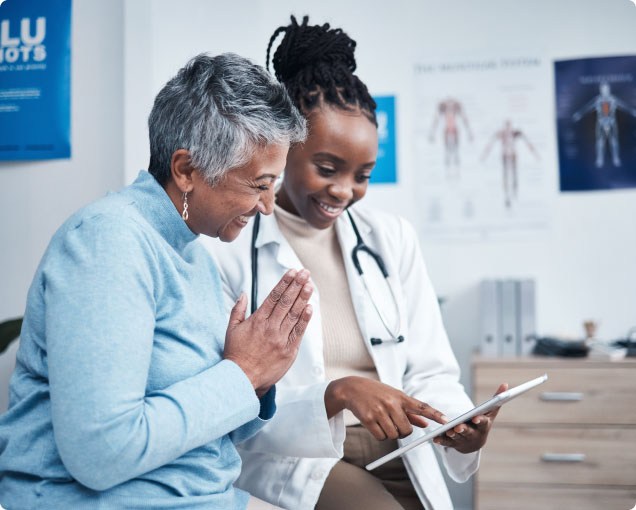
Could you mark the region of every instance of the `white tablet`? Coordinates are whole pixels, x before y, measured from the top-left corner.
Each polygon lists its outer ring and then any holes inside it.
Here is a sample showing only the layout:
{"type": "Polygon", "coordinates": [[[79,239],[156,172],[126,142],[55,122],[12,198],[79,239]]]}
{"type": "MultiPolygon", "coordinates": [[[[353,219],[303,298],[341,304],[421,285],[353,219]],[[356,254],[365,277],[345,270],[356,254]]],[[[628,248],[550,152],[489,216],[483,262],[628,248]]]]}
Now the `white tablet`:
{"type": "Polygon", "coordinates": [[[544,375],[509,389],[497,395],[469,411],[453,419],[410,443],[403,446],[367,465],[366,469],[370,471],[420,445],[436,437],[460,424],[465,423],[476,416],[484,414],[493,409],[501,406],[506,402],[522,394],[544,382],[548,379],[547,373],[544,375]]]}

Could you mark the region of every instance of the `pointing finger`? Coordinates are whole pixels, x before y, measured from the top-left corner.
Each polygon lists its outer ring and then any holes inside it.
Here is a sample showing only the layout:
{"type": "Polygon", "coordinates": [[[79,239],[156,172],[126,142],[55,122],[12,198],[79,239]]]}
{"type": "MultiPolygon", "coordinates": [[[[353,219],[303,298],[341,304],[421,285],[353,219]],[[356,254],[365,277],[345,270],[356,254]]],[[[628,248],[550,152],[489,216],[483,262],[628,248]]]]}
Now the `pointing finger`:
{"type": "Polygon", "coordinates": [[[415,414],[429,418],[438,423],[443,424],[447,423],[450,419],[440,411],[433,408],[429,405],[416,399],[409,397],[409,401],[404,409],[408,413],[415,414]]]}

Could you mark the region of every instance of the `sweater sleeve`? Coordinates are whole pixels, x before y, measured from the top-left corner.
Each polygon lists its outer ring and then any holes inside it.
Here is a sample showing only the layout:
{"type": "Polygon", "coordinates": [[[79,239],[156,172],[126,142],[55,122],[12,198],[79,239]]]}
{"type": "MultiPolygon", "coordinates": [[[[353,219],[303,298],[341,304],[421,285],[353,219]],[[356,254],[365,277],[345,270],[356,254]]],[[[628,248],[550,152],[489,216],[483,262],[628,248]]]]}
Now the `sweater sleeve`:
{"type": "Polygon", "coordinates": [[[343,454],[343,446],[346,433],[344,423],[343,413],[338,413],[330,419],[327,416],[324,400],[324,394],[329,381],[317,384],[291,388],[279,388],[276,414],[270,422],[266,424],[260,432],[240,445],[241,450],[245,451],[294,457],[323,458],[340,458],[343,454]]]}
{"type": "Polygon", "coordinates": [[[238,444],[248,439],[256,434],[274,415],[276,408],[276,386],[273,386],[264,396],[260,398],[260,411],[258,417],[235,430],[229,434],[234,444],[238,444]]]}
{"type": "Polygon", "coordinates": [[[71,475],[82,484],[94,490],[105,490],[173,461],[189,451],[224,436],[257,417],[261,406],[248,378],[235,363],[223,360],[191,377],[184,378],[160,390],[146,392],[153,347],[156,307],[155,298],[156,266],[151,249],[144,244],[143,234],[112,221],[101,221],[97,218],[82,223],[65,233],[43,271],[46,344],[52,419],[56,444],[63,463],[71,475]]]}

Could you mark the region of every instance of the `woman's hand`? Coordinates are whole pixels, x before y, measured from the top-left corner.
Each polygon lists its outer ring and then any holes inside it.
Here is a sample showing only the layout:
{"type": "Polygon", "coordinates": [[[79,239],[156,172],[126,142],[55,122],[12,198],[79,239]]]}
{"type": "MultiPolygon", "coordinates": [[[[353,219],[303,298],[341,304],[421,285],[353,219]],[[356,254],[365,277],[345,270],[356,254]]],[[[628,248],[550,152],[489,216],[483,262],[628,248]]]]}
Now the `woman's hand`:
{"type": "MultiPolygon", "coordinates": [[[[443,446],[451,447],[464,454],[476,451],[483,447],[486,442],[492,424],[498,413],[500,408],[496,408],[487,413],[473,417],[469,423],[461,424],[434,439],[434,442],[443,446]]],[[[508,389],[508,385],[504,383],[499,386],[495,394],[496,395],[508,389]]]]}
{"type": "Polygon", "coordinates": [[[346,408],[350,410],[360,421],[378,440],[404,438],[413,432],[413,425],[420,427],[425,427],[429,424],[423,417],[429,418],[439,423],[446,423],[449,419],[439,411],[420,401],[407,395],[403,392],[383,383],[363,377],[349,376],[331,382],[328,386],[325,393],[325,402],[328,418],[346,408]]]}
{"type": "Polygon", "coordinates": [[[245,373],[252,383],[259,398],[263,396],[288,370],[296,358],[301,340],[312,314],[312,308],[308,301],[313,291],[312,285],[308,283],[310,271],[304,270],[297,272],[291,269],[283,277],[259,308],[245,320],[247,298],[242,294],[232,310],[226,336],[223,357],[236,363],[245,373]]]}

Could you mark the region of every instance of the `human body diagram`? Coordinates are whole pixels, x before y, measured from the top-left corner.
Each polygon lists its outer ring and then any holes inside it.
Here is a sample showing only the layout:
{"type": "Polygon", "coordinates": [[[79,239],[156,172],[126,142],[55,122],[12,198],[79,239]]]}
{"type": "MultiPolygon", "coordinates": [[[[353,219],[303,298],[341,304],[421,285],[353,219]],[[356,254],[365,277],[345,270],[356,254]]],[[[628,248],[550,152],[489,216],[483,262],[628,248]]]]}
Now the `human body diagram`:
{"type": "Polygon", "coordinates": [[[572,120],[576,122],[580,121],[586,114],[592,111],[596,111],[596,126],[595,130],[596,144],[596,159],[595,164],[598,169],[604,166],[605,150],[606,145],[609,145],[609,149],[614,167],[620,167],[621,165],[618,136],[618,125],[616,117],[616,111],[620,109],[636,117],[636,108],[632,108],[624,102],[611,93],[610,85],[606,83],[601,83],[599,87],[599,94],[572,115],[572,120]]]}
{"type": "Polygon", "coordinates": [[[503,127],[495,132],[487,146],[482,157],[482,161],[486,159],[493,145],[498,141],[501,146],[501,151],[503,171],[503,184],[505,204],[506,208],[510,208],[513,201],[517,198],[518,190],[517,153],[516,144],[517,140],[523,140],[531,152],[538,158],[538,153],[523,132],[518,129],[514,129],[510,120],[506,120],[503,127]]]}
{"type": "Polygon", "coordinates": [[[448,176],[456,178],[459,177],[459,168],[460,164],[459,157],[459,119],[461,119],[468,136],[468,139],[472,141],[473,137],[467,118],[464,113],[461,103],[455,99],[448,98],[438,103],[437,109],[430,132],[429,137],[430,143],[434,142],[436,131],[441,120],[443,123],[443,127],[445,158],[445,164],[448,176]]]}

